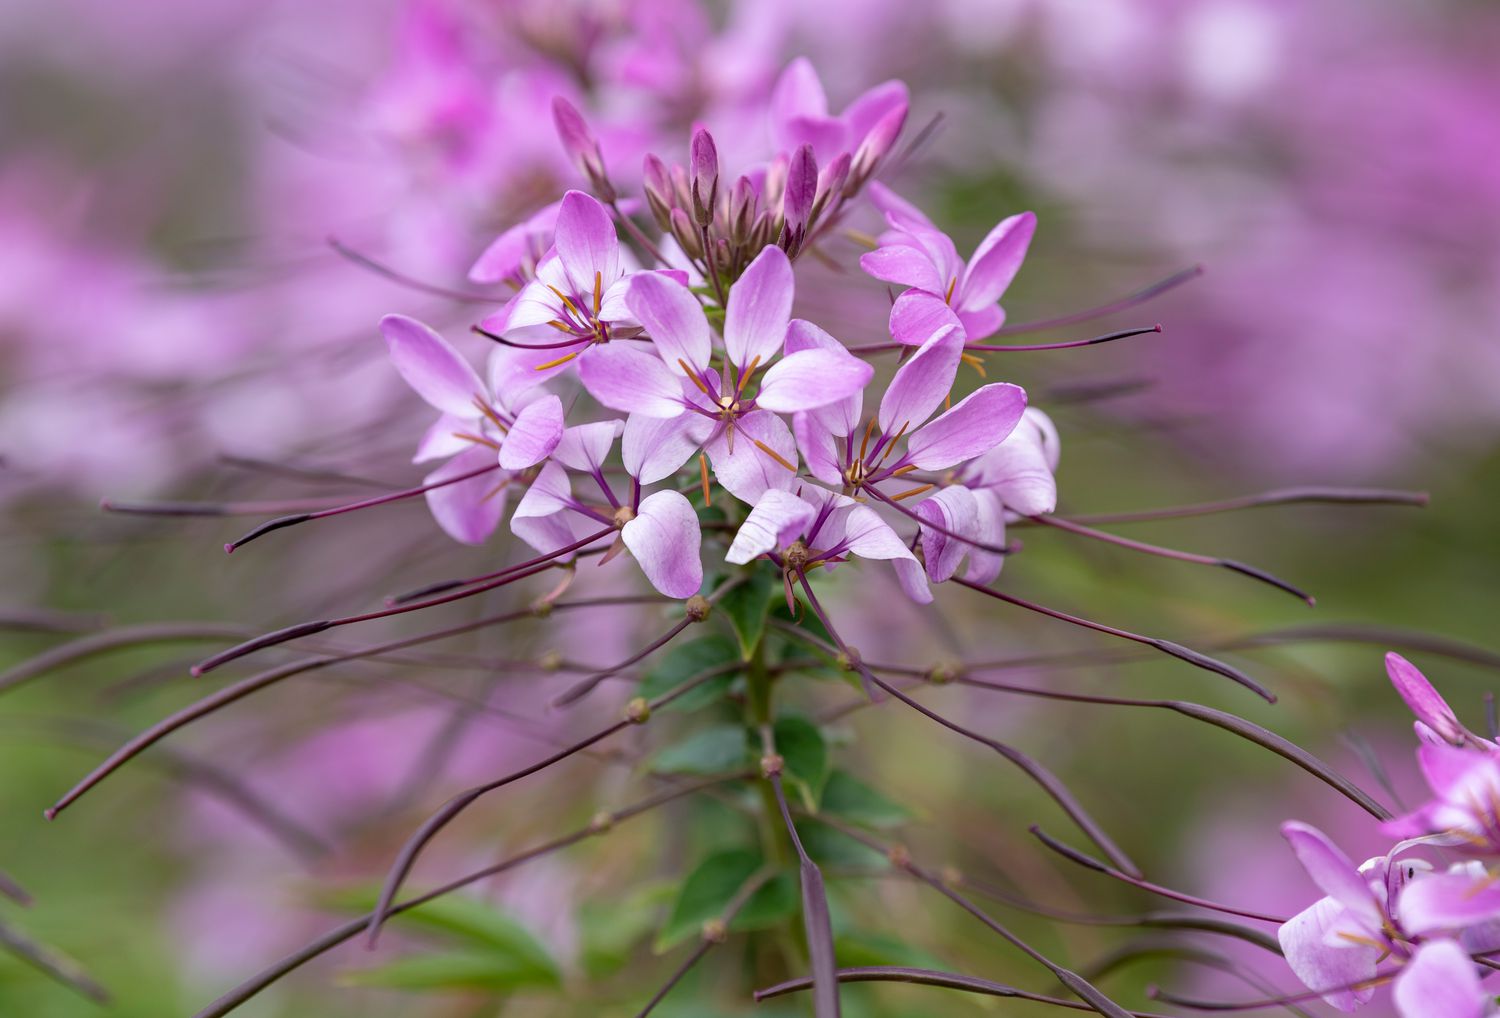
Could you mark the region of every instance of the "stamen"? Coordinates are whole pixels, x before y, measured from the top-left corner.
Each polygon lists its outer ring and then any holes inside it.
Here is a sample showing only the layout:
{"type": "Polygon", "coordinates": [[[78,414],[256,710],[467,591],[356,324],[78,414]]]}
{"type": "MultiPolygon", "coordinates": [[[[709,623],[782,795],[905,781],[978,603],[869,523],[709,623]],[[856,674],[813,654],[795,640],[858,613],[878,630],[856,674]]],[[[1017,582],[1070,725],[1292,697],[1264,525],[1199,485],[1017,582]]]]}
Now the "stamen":
{"type": "Polygon", "coordinates": [[[594,318],[597,319],[601,310],[602,298],[602,272],[596,271],[594,280],[593,305],[594,318]]]}
{"type": "Polygon", "coordinates": [[[914,464],[908,464],[892,471],[888,476],[892,478],[901,476],[916,470],[919,468],[914,464]]]}
{"type": "Polygon", "coordinates": [[[683,359],[679,358],[677,362],[687,376],[703,394],[712,398],[712,395],[705,384],[698,376],[697,372],[692,369],[683,359]]]}
{"type": "Polygon", "coordinates": [[[735,394],[737,400],[750,376],[754,373],[762,358],[758,355],[754,357],[740,374],[736,382],[735,394]]]}
{"type": "Polygon", "coordinates": [[[700,452],[699,457],[702,488],[704,496],[704,504],[706,508],[711,505],[709,469],[705,453],[700,452]]]}
{"type": "Polygon", "coordinates": [[[958,280],[956,274],[950,281],[944,297],[945,304],[951,304],[958,280]]]}
{"type": "Polygon", "coordinates": [[[551,368],[559,366],[568,362],[579,356],[582,351],[574,351],[561,357],[536,366],[533,370],[540,371],[547,370],[551,368]]]}
{"type": "Polygon", "coordinates": [[[860,450],[859,460],[863,460],[866,454],[869,442],[876,424],[876,419],[873,415],[868,423],[867,428],[861,443],[860,450]]]}
{"type": "Polygon", "coordinates": [[[987,373],[983,361],[978,357],[972,354],[965,353],[961,355],[961,360],[972,367],[981,378],[987,378],[987,373]]]}
{"type": "Polygon", "coordinates": [[[500,448],[499,444],[492,440],[484,437],[465,432],[457,431],[451,433],[451,436],[480,445],[486,446],[498,452],[500,448]]]}
{"type": "Polygon", "coordinates": [[[556,287],[549,284],[548,288],[560,299],[571,313],[581,320],[586,317],[578,308],[569,297],[556,287]]]}
{"type": "Polygon", "coordinates": [[[796,466],[788,461],[768,446],[759,440],[751,436],[751,441],[763,452],[789,471],[795,474],[797,470],[796,466]]]}
{"type": "Polygon", "coordinates": [[[473,399],[474,406],[503,433],[508,432],[508,427],[493,408],[477,394],[473,399]]]}
{"type": "Polygon", "coordinates": [[[935,487],[935,484],[928,483],[905,491],[901,493],[891,496],[892,501],[898,501],[921,494],[935,487]]]}

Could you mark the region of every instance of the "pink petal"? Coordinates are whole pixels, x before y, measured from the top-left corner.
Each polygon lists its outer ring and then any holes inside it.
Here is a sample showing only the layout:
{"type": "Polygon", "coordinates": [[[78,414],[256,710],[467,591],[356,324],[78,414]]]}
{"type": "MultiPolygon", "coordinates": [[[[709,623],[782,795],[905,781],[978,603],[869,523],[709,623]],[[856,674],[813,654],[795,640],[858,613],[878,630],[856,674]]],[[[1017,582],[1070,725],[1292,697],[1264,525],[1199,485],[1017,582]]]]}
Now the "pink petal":
{"type": "MultiPolygon", "coordinates": [[[[918,504],[914,510],[922,520],[934,523],[952,533],[977,537],[978,521],[978,508],[973,494],[962,485],[950,485],[918,504]]],[[[971,552],[973,545],[927,527],[922,527],[920,537],[928,576],[934,582],[944,582],[953,576],[965,556],[971,552]]]]}
{"type": "Polygon", "coordinates": [[[632,275],[626,294],[626,303],[632,315],[647,330],[663,361],[675,372],[680,372],[679,360],[700,372],[708,367],[712,350],[709,326],[701,306],[688,289],[657,273],[644,272],[632,275]]]}
{"type": "Polygon", "coordinates": [[[756,257],[732,287],[728,296],[723,334],[726,350],[732,363],[743,371],[755,357],[763,368],[780,352],[787,333],[794,291],[793,272],[785,252],[774,245],[768,245],[756,257]]]}
{"type": "Polygon", "coordinates": [[[980,388],[934,420],[909,436],[906,460],[925,470],[943,470],[988,451],[1011,434],[1021,419],[1026,403],[1026,394],[1020,387],[1009,383],[993,383],[980,388]]]}
{"type": "Polygon", "coordinates": [[[1385,662],[1390,680],[1415,717],[1449,741],[1460,742],[1464,737],[1464,731],[1451,708],[1421,672],[1400,655],[1393,652],[1386,655],[1385,662]]]}
{"type": "Polygon", "coordinates": [[[645,486],[675,474],[711,435],[716,423],[695,413],[688,412],[671,419],[654,418],[633,414],[627,420],[622,437],[622,457],[627,473],[645,486]]]}
{"type": "Polygon", "coordinates": [[[1035,231],[1036,218],[1033,212],[1024,212],[1001,221],[982,241],[971,258],[959,289],[960,297],[957,302],[961,310],[978,311],[996,303],[1004,293],[1021,267],[1035,231]]]}
{"type": "Polygon", "coordinates": [[[1383,918],[1368,881],[1341,850],[1317,829],[1296,821],[1287,821],[1281,829],[1301,864],[1318,887],[1338,902],[1369,929],[1379,929],[1383,918]]]}
{"type": "Polygon", "coordinates": [[[413,458],[414,463],[447,458],[474,447],[474,443],[458,436],[459,432],[477,433],[478,424],[474,418],[460,418],[444,413],[426,431],[413,458]]]}
{"type": "Polygon", "coordinates": [[[686,598],[698,593],[703,577],[700,554],[701,532],[696,512],[684,495],[674,491],[658,491],[640,502],[636,517],[622,528],[621,537],[651,583],[661,593],[674,598],[686,598]]]}
{"type": "Polygon", "coordinates": [[[476,412],[474,398],[485,395],[485,387],[469,363],[445,340],[431,328],[407,316],[391,314],[384,317],[380,323],[392,363],[410,387],[429,405],[454,416],[472,419],[476,412]]]}
{"type": "Polygon", "coordinates": [[[768,490],[746,517],[726,555],[726,561],[735,564],[744,564],[763,554],[780,550],[805,533],[817,514],[816,508],[790,492],[778,490],[768,490]]]}
{"type": "Polygon", "coordinates": [[[608,456],[615,440],[621,434],[625,423],[617,419],[574,426],[566,429],[552,454],[554,459],[571,469],[587,472],[596,472],[608,456]]]}
{"type": "Polygon", "coordinates": [[[840,402],[861,391],[873,376],[873,367],[845,350],[803,350],[780,359],[766,372],[755,400],[757,406],[774,412],[787,413],[815,409],[840,402]]]}
{"type": "Polygon", "coordinates": [[[1005,323],[1006,317],[1004,309],[999,304],[992,304],[977,310],[960,310],[957,316],[964,329],[969,342],[977,343],[993,335],[1005,323]]]}
{"type": "Polygon", "coordinates": [[[566,470],[557,462],[548,462],[520,500],[511,518],[510,530],[538,552],[547,553],[577,541],[571,525],[571,487],[566,470]]]}
{"type": "Polygon", "coordinates": [[[591,299],[597,280],[602,289],[611,286],[620,275],[620,252],[616,229],[609,213],[599,201],[584,192],[570,189],[564,196],[559,211],[556,226],[555,243],[559,258],[570,282],[574,294],[591,299]]]}
{"type": "Polygon", "coordinates": [[[826,484],[835,485],[842,484],[841,457],[843,444],[813,411],[795,414],[793,418],[793,430],[797,446],[809,471],[819,480],[826,484]]]}
{"type": "MultiPolygon", "coordinates": [[[[992,491],[978,490],[974,493],[976,512],[976,524],[973,534],[980,542],[1001,547],[1005,541],[1005,525],[1004,508],[999,498],[992,491]]],[[[977,547],[971,547],[969,551],[969,564],[964,577],[969,582],[986,585],[998,577],[1004,564],[1005,556],[977,547]]]]}
{"type": "Polygon", "coordinates": [[[928,252],[913,243],[897,243],[883,244],[875,250],[860,255],[860,266],[869,275],[881,281],[920,289],[941,297],[946,292],[948,283],[928,252]]]}
{"type": "Polygon", "coordinates": [[[670,371],[654,351],[642,348],[644,344],[614,342],[592,347],[579,358],[579,374],[584,387],[602,404],[613,409],[655,417],[670,418],[685,413],[680,374],[670,371]]]}
{"type": "MultiPolygon", "coordinates": [[[[841,437],[850,434],[862,418],[863,398],[862,389],[835,403],[818,408],[814,413],[814,419],[830,432],[841,437]]],[[[807,350],[824,350],[836,353],[847,353],[847,349],[836,339],[820,328],[804,320],[794,318],[789,325],[783,354],[788,356],[807,350]]]]}
{"type": "Polygon", "coordinates": [[[717,483],[739,500],[754,505],[769,489],[790,490],[797,474],[757,446],[755,440],[770,448],[783,460],[795,466],[797,459],[795,443],[787,425],[778,417],[770,412],[757,410],[738,418],[731,452],[727,429],[720,431],[706,446],[717,483]]]}
{"type": "Polygon", "coordinates": [[[798,142],[790,132],[789,122],[795,118],[804,116],[825,117],[828,112],[827,99],[816,71],[807,59],[799,57],[791,62],[781,74],[773,88],[769,104],[770,125],[773,143],[778,150],[789,151],[798,142]]]}
{"type": "Polygon", "coordinates": [[[558,445],[564,430],[564,413],[560,398],[548,393],[542,398],[530,403],[517,414],[513,424],[502,441],[499,458],[502,469],[516,471],[533,466],[547,458],[558,445]]]}
{"type": "Polygon", "coordinates": [[[1374,987],[1352,990],[1341,988],[1374,977],[1380,951],[1372,947],[1351,942],[1346,946],[1330,946],[1330,940],[1337,941],[1339,931],[1357,933],[1358,926],[1349,922],[1346,910],[1334,898],[1324,897],[1279,927],[1278,938],[1289,966],[1307,988],[1323,993],[1323,1000],[1340,1011],[1351,1012],[1374,995],[1374,987]]]}
{"type": "Polygon", "coordinates": [[[1439,940],[1421,944],[1393,985],[1393,999],[1402,1018],[1482,1018],[1487,1013],[1490,996],[1483,989],[1473,961],[1458,944],[1450,940],[1439,940]]]}
{"type": "Polygon", "coordinates": [[[554,202],[544,207],[527,219],[506,230],[480,255],[469,272],[468,277],[474,283],[497,283],[518,275],[523,266],[538,259],[553,244],[552,236],[561,202],[554,202]]]}
{"type": "Polygon", "coordinates": [[[910,231],[915,228],[937,229],[928,218],[916,205],[899,196],[887,186],[877,181],[869,185],[867,192],[872,202],[892,226],[898,229],[910,231]]]}
{"type": "Polygon", "coordinates": [[[858,505],[849,510],[844,526],[844,539],[850,552],[861,557],[874,560],[891,560],[897,572],[898,580],[908,596],[918,603],[930,603],[933,598],[921,565],[907,546],[889,525],[867,506],[858,505]]]}
{"type": "Polygon", "coordinates": [[[842,118],[848,123],[852,142],[857,145],[864,139],[877,124],[895,111],[903,111],[909,106],[910,94],[905,82],[895,79],[891,79],[874,86],[855,99],[843,112],[842,118]]]}
{"type": "Polygon", "coordinates": [[[1023,516],[1043,515],[1056,509],[1057,487],[1053,472],[1057,462],[1058,437],[1050,419],[1040,410],[1028,406],[1016,428],[1004,441],[974,462],[970,476],[972,484],[990,490],[1010,509],[1023,516]]]}
{"type": "Polygon", "coordinates": [[[959,318],[948,304],[939,297],[922,289],[911,289],[902,293],[892,305],[888,325],[891,337],[897,342],[907,345],[920,346],[942,328],[961,324],[959,318]]]}
{"type": "Polygon", "coordinates": [[[952,388],[963,349],[964,335],[960,329],[951,326],[939,331],[899,368],[881,401],[878,419],[880,427],[885,434],[893,434],[903,426],[918,427],[944,402],[952,388]]]}
{"type": "MultiPolygon", "coordinates": [[[[505,489],[495,490],[508,476],[497,467],[466,480],[426,491],[425,497],[432,515],[441,528],[458,542],[474,545],[482,544],[498,525],[504,510],[506,499],[505,489]]],[[[424,478],[424,484],[430,484],[496,465],[494,453],[489,448],[471,445],[470,449],[456,456],[424,478]]]]}
{"type": "Polygon", "coordinates": [[[1456,931],[1485,922],[1500,919],[1500,888],[1491,877],[1458,871],[1425,875],[1411,881],[1401,892],[1397,909],[1404,932],[1419,935],[1442,931],[1456,931]]]}

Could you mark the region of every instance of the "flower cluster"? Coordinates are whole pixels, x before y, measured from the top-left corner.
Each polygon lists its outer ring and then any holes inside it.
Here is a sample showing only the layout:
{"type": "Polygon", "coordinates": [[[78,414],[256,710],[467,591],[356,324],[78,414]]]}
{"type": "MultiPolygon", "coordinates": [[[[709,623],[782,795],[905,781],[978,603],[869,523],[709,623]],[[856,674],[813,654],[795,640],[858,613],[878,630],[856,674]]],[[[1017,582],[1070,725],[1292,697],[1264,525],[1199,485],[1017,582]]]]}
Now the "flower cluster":
{"type": "Polygon", "coordinates": [[[1500,888],[1492,871],[1500,861],[1500,746],[1467,730],[1421,672],[1395,652],[1385,659],[1390,679],[1415,716],[1419,765],[1433,797],[1411,813],[1384,823],[1383,832],[1399,841],[1385,854],[1357,866],[1323,833],[1303,823],[1289,822],[1282,829],[1302,865],[1325,896],[1282,925],[1278,935],[1288,964],[1302,981],[1335,1008],[1351,1012],[1372,998],[1380,984],[1391,982],[1394,1001],[1403,1018],[1478,1018],[1496,1013],[1493,992],[1482,988],[1491,957],[1500,947],[1500,888]],[[1440,868],[1416,853],[1424,847],[1462,856],[1440,868]]]}
{"type": "Polygon", "coordinates": [[[948,239],[915,207],[877,183],[870,192],[891,227],[859,262],[877,280],[906,285],[889,314],[892,344],[853,349],[814,322],[793,318],[796,259],[838,224],[892,149],[907,113],[906,89],[895,81],[876,87],[833,117],[811,65],[799,60],[785,70],[769,109],[768,135],[781,148],[722,188],[717,145],[707,129],[694,132],[687,167],[645,157],[645,199],[661,235],[653,238],[631,220],[583,117],[562,98],[554,104],[559,135],[596,194],[575,190],[496,241],[476,264],[474,275],[518,282],[516,294],[474,330],[494,341],[484,380],[442,335],[407,316],[390,315],[381,323],[392,363],[415,392],[441,414],[417,445],[416,461],[446,459],[423,483],[435,519],[456,540],[478,544],[501,524],[508,491],[525,487],[510,517],[510,531],[544,555],[564,558],[608,547],[607,558],[628,549],[657,591],[686,599],[702,587],[700,508],[712,507],[717,488],[750,507],[724,557],[733,565],[765,556],[783,569],[789,591],[795,577],[857,557],[892,560],[905,592],[920,603],[932,600],[927,583],[948,580],[968,560],[966,579],[988,583],[1001,569],[1006,515],[1049,513],[1055,503],[1056,431],[1016,384],[987,383],[954,404],[952,396],[967,341],[987,337],[1004,319],[997,301],[1019,268],[1035,223],[1028,212],[997,225],[965,267],[948,239]],[[905,356],[868,419],[863,406],[875,370],[865,358],[889,348],[905,356]],[[916,523],[919,539],[911,544],[893,528],[898,513],[916,523]],[[696,458],[696,487],[672,482],[696,458]],[[638,251],[621,243],[626,229],[638,251]]]}

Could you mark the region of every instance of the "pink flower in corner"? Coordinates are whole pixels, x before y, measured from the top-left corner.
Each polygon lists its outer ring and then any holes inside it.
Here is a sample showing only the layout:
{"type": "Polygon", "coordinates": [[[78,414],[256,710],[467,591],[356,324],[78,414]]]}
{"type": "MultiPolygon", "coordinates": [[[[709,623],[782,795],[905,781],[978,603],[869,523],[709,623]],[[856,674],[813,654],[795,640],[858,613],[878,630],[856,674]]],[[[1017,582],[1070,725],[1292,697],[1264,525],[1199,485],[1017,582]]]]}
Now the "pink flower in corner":
{"type": "Polygon", "coordinates": [[[1005,322],[1005,313],[998,303],[1021,267],[1036,228],[1035,213],[1023,212],[999,222],[976,248],[967,263],[958,256],[954,242],[914,206],[877,182],[870,187],[871,199],[884,214],[889,228],[880,237],[877,249],[860,256],[861,268],[876,279],[910,288],[897,301],[891,312],[892,332],[899,342],[910,342],[899,324],[905,318],[931,316],[934,305],[947,305],[956,313],[972,343],[992,335],[1005,322]]]}
{"type": "Polygon", "coordinates": [[[415,463],[449,457],[449,461],[424,479],[426,485],[442,484],[426,492],[427,503],[440,526],[459,542],[481,544],[498,525],[505,504],[504,491],[511,474],[543,462],[557,445],[563,433],[564,416],[560,398],[535,386],[535,380],[510,352],[499,350],[492,352],[488,382],[482,381],[469,363],[433,329],[405,315],[388,315],[379,323],[393,364],[409,386],[441,415],[419,442],[415,463]]]}

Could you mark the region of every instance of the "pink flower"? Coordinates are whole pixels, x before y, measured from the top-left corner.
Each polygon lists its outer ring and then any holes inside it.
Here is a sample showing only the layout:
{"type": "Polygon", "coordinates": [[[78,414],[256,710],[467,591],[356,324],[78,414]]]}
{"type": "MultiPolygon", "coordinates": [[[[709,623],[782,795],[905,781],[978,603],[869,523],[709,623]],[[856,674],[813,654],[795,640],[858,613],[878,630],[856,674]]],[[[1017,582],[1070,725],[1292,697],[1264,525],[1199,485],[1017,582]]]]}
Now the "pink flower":
{"type": "Polygon", "coordinates": [[[1035,215],[1027,211],[1000,221],[980,243],[966,264],[958,257],[954,242],[914,206],[876,182],[870,189],[871,199],[884,214],[890,228],[880,236],[878,249],[860,256],[861,268],[878,280],[910,287],[892,311],[892,333],[900,342],[908,342],[896,322],[904,315],[927,312],[925,307],[933,298],[954,309],[971,342],[991,336],[1005,321],[1005,313],[998,303],[1020,268],[1035,230],[1035,215]]]}
{"type": "MultiPolygon", "coordinates": [[[[787,66],[774,87],[770,102],[770,128],[773,145],[780,152],[789,153],[806,143],[820,164],[829,164],[842,153],[854,153],[869,140],[871,148],[882,143],[887,148],[904,121],[909,103],[909,94],[904,82],[889,80],[863,93],[839,115],[830,115],[826,95],[816,71],[806,58],[797,58],[787,66]]],[[[865,155],[866,161],[879,156],[872,152],[865,155]]]]}
{"type": "Polygon", "coordinates": [[[433,329],[405,315],[387,315],[380,323],[392,363],[408,385],[441,415],[421,439],[414,462],[451,457],[449,462],[425,478],[426,485],[470,475],[467,479],[428,490],[425,496],[437,522],[459,542],[481,544],[497,525],[504,506],[504,488],[511,473],[537,465],[549,456],[563,434],[563,409],[559,397],[535,387],[535,379],[506,351],[496,350],[491,355],[489,383],[482,381],[467,361],[433,329]]]}

